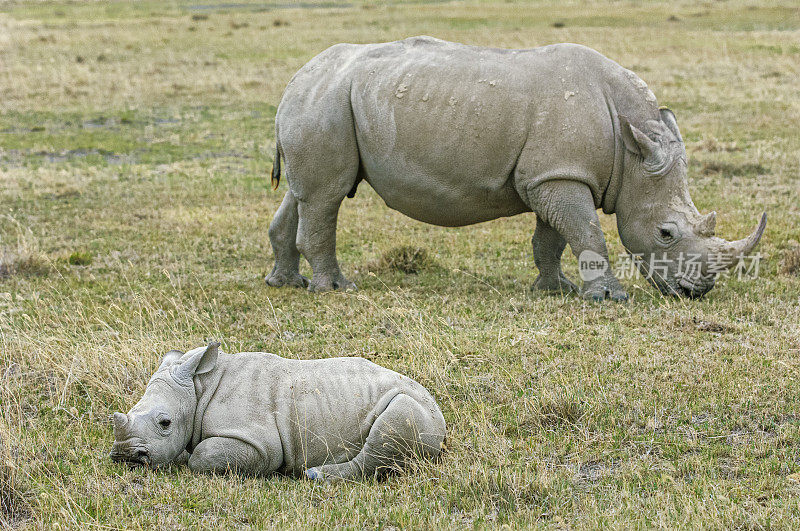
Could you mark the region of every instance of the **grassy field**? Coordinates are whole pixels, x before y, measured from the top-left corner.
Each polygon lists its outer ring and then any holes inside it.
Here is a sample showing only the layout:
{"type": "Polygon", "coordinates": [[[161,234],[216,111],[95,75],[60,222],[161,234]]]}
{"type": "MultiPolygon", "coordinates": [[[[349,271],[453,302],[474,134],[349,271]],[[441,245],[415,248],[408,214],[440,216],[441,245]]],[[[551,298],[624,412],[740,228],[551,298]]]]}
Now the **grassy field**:
{"type": "MultiPolygon", "coordinates": [[[[369,527],[384,528],[530,526],[625,528],[637,527],[796,528],[800,519],[800,415],[800,97],[800,10],[795,2],[539,2],[365,3],[357,0],[278,8],[266,3],[226,5],[155,2],[0,2],[0,525],[38,528],[369,527]],[[536,274],[529,242],[536,221],[530,214],[454,230],[427,226],[389,210],[367,185],[342,206],[338,236],[340,261],[361,291],[320,295],[267,288],[262,279],[273,265],[266,228],[285,190],[269,191],[274,114],[282,89],[299,66],[333,43],[392,40],[418,34],[481,45],[525,47],[568,41],[589,45],[637,72],[677,115],[690,157],[690,189],[700,211],[718,210],[720,234],[731,239],[750,233],[761,210],[770,213],[759,279],[725,279],[702,301],[662,298],[639,277],[623,282],[633,299],[627,304],[592,304],[575,297],[547,296],[528,291],[536,274]],[[320,484],[284,478],[199,477],[180,467],[156,473],[112,464],[107,457],[113,437],[107,414],[135,403],[164,351],[189,349],[212,337],[222,340],[225,351],[265,350],[296,359],[358,355],[411,376],[433,391],[448,421],[449,449],[445,457],[382,483],[320,484]],[[427,255],[416,274],[404,273],[391,258],[401,246],[421,247],[427,255]]],[[[612,217],[602,217],[613,256],[622,253],[612,217]]],[[[576,277],[575,259],[568,257],[567,273],[576,277]]]]}

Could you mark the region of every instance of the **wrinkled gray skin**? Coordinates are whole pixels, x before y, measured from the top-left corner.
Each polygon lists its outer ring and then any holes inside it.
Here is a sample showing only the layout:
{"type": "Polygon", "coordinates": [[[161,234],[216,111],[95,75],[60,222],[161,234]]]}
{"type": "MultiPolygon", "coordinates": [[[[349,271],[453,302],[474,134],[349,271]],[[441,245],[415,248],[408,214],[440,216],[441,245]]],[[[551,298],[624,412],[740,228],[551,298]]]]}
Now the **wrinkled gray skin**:
{"type": "Polygon", "coordinates": [[[186,352],[170,351],[148,384],[144,395],[128,414],[113,413],[114,437],[111,459],[154,468],[177,460],[188,452],[188,465],[193,471],[222,473],[232,471],[247,475],[266,475],[274,472],[313,479],[358,479],[401,467],[412,458],[438,456],[445,438],[445,421],[437,404],[427,390],[411,379],[360,358],[335,358],[305,361],[285,359],[273,354],[248,352],[236,354],[218,353],[218,343],[186,352]]]}
{"type": "MultiPolygon", "coordinates": [[[[399,42],[363,45],[340,44],[327,49],[304,66],[286,87],[276,117],[277,152],[272,185],[279,184],[281,154],[285,162],[289,189],[268,231],[277,262],[266,280],[270,286],[306,286],[313,291],[355,288],[341,273],[335,254],[336,221],[342,199],[353,194],[361,179],[368,182],[390,207],[418,220],[442,226],[461,226],[532,211],[538,216],[532,244],[539,275],[533,287],[541,290],[579,291],[561,272],[560,258],[567,243],[576,256],[590,250],[609,260],[596,209],[616,214],[620,239],[629,252],[643,255],[642,273],[662,292],[697,297],[712,289],[716,275],[709,269],[709,257],[732,259],[748,252],[757,244],[766,223],[765,215],[751,237],[731,243],[714,236],[715,212],[702,217],[688,194],[686,152],[673,112],[659,108],[655,96],[639,77],[591,49],[576,44],[558,44],[523,51],[474,47],[416,36],[399,42]],[[703,259],[692,275],[680,266],[680,253],[699,254],[703,259]],[[301,253],[314,269],[311,282],[298,272],[301,253]],[[650,258],[657,258],[663,267],[649,275],[650,258]]],[[[609,268],[601,277],[583,283],[585,298],[625,300],[628,296],[609,268]]]]}

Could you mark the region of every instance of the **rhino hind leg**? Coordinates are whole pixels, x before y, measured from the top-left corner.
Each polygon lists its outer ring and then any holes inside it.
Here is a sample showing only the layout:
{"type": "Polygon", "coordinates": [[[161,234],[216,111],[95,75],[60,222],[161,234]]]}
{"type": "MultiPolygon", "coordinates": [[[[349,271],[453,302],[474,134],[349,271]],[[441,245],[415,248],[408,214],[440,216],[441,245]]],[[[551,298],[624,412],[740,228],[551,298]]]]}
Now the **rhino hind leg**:
{"type": "MultiPolygon", "coordinates": [[[[342,202],[356,183],[360,161],[349,104],[349,96],[344,93],[345,101],[338,101],[340,94],[334,91],[328,100],[314,102],[304,106],[296,102],[288,104],[286,112],[279,115],[281,120],[280,139],[290,188],[297,200],[297,215],[296,248],[308,261],[314,273],[307,288],[313,292],[355,289],[355,285],[343,276],[336,257],[336,233],[338,213],[342,202]],[[320,120],[320,114],[329,114],[329,120],[320,120]]],[[[295,93],[288,100],[298,99],[295,93]]]]}
{"type": "Polygon", "coordinates": [[[297,246],[309,262],[314,272],[308,288],[311,292],[321,292],[335,290],[348,291],[357,289],[355,284],[343,276],[336,255],[336,227],[339,208],[344,195],[335,202],[330,200],[318,201],[301,201],[298,208],[299,214],[299,222],[297,238],[297,246]]]}
{"type": "Polygon", "coordinates": [[[561,268],[561,257],[566,246],[566,240],[538,215],[535,232],[532,238],[534,261],[540,272],[531,289],[551,292],[570,293],[580,293],[579,288],[565,276],[561,268]]]}
{"type": "Polygon", "coordinates": [[[282,202],[269,227],[269,237],[275,257],[275,266],[265,280],[268,285],[274,287],[288,286],[306,288],[309,284],[309,280],[299,273],[299,267],[300,253],[296,245],[298,225],[298,209],[297,200],[291,191],[287,191],[282,202]]]}
{"type": "Polygon", "coordinates": [[[412,459],[420,457],[433,458],[440,454],[445,436],[444,420],[435,415],[418,401],[406,394],[400,394],[393,398],[384,411],[375,419],[362,449],[352,460],[343,463],[322,465],[305,470],[305,476],[310,479],[327,481],[334,480],[355,480],[379,476],[402,469],[412,459]]]}

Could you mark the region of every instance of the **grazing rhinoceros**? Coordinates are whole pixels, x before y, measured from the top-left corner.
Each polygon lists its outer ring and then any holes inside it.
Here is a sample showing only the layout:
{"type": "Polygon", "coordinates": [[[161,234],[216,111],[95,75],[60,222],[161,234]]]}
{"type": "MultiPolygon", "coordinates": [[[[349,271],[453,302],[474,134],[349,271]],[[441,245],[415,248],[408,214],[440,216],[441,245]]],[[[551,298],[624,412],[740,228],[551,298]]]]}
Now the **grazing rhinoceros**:
{"type": "Polygon", "coordinates": [[[289,189],[268,231],[277,263],[265,281],[272,286],[308,286],[311,291],[354,288],[341,273],[335,254],[336,216],[344,196],[352,196],[361,180],[367,181],[389,206],[417,220],[444,226],[461,226],[532,211],[538,216],[532,241],[534,260],[539,272],[534,289],[578,291],[562,272],[559,260],[567,242],[576,256],[601,262],[591,279],[584,276],[583,293],[587,298],[624,300],[628,296],[608,266],[608,253],[595,209],[616,214],[620,239],[629,252],[642,258],[640,270],[661,292],[697,297],[712,289],[717,275],[758,243],[765,227],[766,215],[749,238],[730,243],[714,236],[715,212],[702,217],[688,195],[686,152],[673,112],[659,108],[655,96],[638,76],[595,51],[576,44],[559,44],[524,50],[482,48],[417,36],[397,42],[362,45],[340,44],[327,49],[304,66],[288,84],[276,114],[276,154],[272,177],[275,188],[280,178],[280,155],[285,159],[289,189]],[[314,269],[311,283],[298,272],[300,252],[314,269]]]}
{"type": "Polygon", "coordinates": [[[234,354],[218,353],[218,342],[186,352],[170,351],[148,384],[144,395],[128,414],[114,413],[112,417],[115,439],[111,453],[112,460],[155,467],[175,461],[185,450],[189,453],[188,464],[193,471],[222,472],[230,470],[249,475],[262,475],[274,472],[317,479],[357,479],[401,466],[413,457],[433,457],[440,453],[445,435],[445,422],[439,407],[428,391],[414,380],[360,358],[335,358],[305,361],[285,359],[273,354],[256,352],[234,354]]]}

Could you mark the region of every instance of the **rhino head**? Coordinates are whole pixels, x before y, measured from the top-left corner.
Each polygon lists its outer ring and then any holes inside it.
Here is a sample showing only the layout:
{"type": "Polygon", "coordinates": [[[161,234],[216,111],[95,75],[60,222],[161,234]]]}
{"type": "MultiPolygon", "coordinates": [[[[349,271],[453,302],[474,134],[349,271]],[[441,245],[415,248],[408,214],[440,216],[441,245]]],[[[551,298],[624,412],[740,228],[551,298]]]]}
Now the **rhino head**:
{"type": "Polygon", "coordinates": [[[216,365],[219,343],[212,343],[205,347],[201,347],[185,353],[174,350],[165,355],[160,366],[150,380],[143,396],[127,415],[116,411],[111,417],[115,438],[110,455],[112,460],[133,465],[143,465],[155,468],[175,460],[186,448],[192,436],[197,400],[193,377],[211,371],[216,365]]]}
{"type": "Polygon", "coordinates": [[[750,253],[760,240],[766,225],[766,213],[764,213],[756,230],[748,237],[737,241],[727,241],[715,236],[716,212],[701,215],[691,200],[688,189],[686,150],[674,115],[669,109],[661,108],[659,120],[649,120],[637,128],[624,117],[620,116],[621,134],[626,150],[624,164],[623,183],[617,196],[616,209],[619,236],[624,246],[635,258],[640,271],[649,282],[665,294],[686,296],[693,298],[700,297],[712,289],[719,274],[736,265],[739,258],[750,253]]]}

